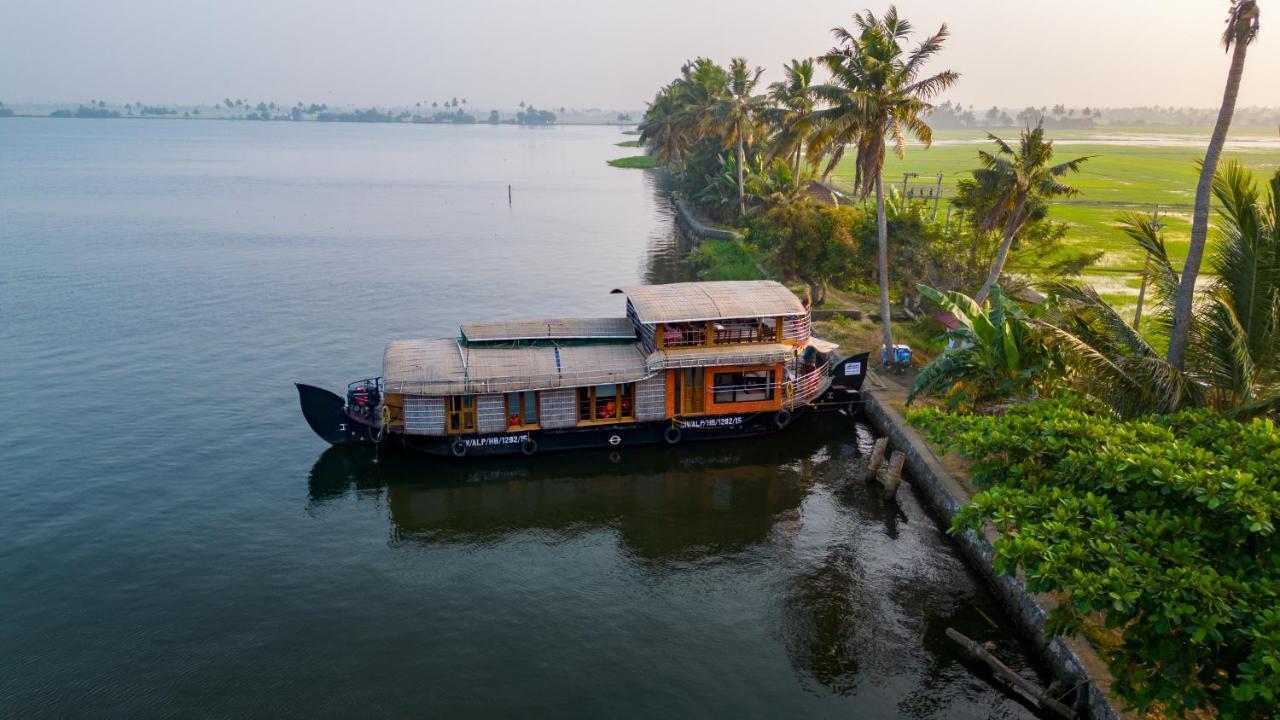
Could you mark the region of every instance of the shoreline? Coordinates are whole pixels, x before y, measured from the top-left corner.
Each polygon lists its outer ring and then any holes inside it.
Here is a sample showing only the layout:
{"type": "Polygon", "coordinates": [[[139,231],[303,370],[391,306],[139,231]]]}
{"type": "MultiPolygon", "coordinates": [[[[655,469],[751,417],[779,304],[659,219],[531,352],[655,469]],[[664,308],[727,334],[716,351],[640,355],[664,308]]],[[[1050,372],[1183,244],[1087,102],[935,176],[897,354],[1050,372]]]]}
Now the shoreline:
{"type": "Polygon", "coordinates": [[[312,118],[296,120],[288,119],[252,119],[240,117],[176,116],[170,115],[166,116],[122,115],[118,117],[53,117],[47,114],[27,114],[15,113],[11,115],[0,116],[0,121],[13,119],[88,120],[116,121],[121,120],[165,121],[214,121],[245,122],[257,124],[304,124],[404,125],[479,126],[552,127],[561,126],[634,128],[635,123],[601,122],[577,122],[573,121],[536,124],[507,121],[493,123],[479,119],[471,123],[392,121],[319,120],[312,118]]]}
{"type": "Polygon", "coordinates": [[[892,380],[883,380],[877,377],[868,381],[881,387],[864,389],[864,416],[880,436],[889,438],[891,450],[902,450],[906,457],[904,480],[924,503],[949,538],[955,541],[972,570],[981,576],[1019,626],[1016,630],[1031,642],[1054,677],[1077,689],[1075,709],[1085,717],[1101,720],[1119,720],[1137,717],[1125,711],[1110,695],[1110,687],[1114,679],[1105,662],[1091,642],[1083,636],[1045,636],[1045,625],[1049,612],[1059,603],[1051,595],[1029,593],[1022,579],[998,574],[992,564],[995,530],[989,526],[982,534],[953,535],[946,531],[954,515],[973,498],[974,492],[964,469],[952,458],[939,457],[923,436],[910,425],[900,411],[905,401],[907,391],[892,380]]]}

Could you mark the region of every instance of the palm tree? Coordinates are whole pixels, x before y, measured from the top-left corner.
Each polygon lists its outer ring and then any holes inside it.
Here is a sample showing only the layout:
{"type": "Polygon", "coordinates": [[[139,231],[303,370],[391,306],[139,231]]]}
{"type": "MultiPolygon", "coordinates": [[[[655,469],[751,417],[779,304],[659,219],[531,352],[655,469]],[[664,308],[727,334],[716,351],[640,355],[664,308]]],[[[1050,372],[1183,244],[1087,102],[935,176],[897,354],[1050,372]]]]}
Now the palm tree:
{"type": "Polygon", "coordinates": [[[640,139],[660,163],[677,166],[682,174],[684,159],[707,133],[706,119],[714,106],[727,94],[728,76],[724,68],[706,58],[698,58],[684,64],[677,79],[659,90],[639,126],[641,132],[640,139]]]}
{"type": "Polygon", "coordinates": [[[1216,169],[1234,111],[1248,47],[1256,37],[1259,29],[1259,10],[1255,0],[1232,0],[1222,41],[1225,49],[1233,52],[1222,103],[1202,166],[1196,193],[1190,241],[1176,297],[1167,357],[1170,363],[1179,369],[1183,366],[1191,327],[1196,283],[1203,256],[1207,236],[1210,201],[1216,169]]]}
{"type": "Polygon", "coordinates": [[[744,58],[733,58],[729,66],[727,92],[717,99],[712,106],[710,115],[706,116],[707,127],[715,129],[722,138],[725,149],[736,145],[737,169],[737,203],[739,216],[745,215],[745,192],[744,169],[746,162],[745,148],[754,144],[755,136],[759,133],[760,115],[766,108],[766,98],[753,94],[763,72],[762,68],[749,69],[744,58]]]}
{"type": "Polygon", "coordinates": [[[1024,130],[1021,134],[1019,146],[1016,150],[997,136],[989,134],[997,149],[995,155],[982,149],[978,154],[981,167],[972,174],[982,193],[993,200],[980,223],[981,230],[989,232],[1003,224],[1003,238],[984,284],[974,299],[979,304],[984,302],[1003,270],[1012,242],[1030,218],[1032,208],[1051,198],[1076,195],[1078,190],[1061,182],[1059,178],[1070,172],[1078,172],[1081,166],[1090,157],[1082,157],[1058,164],[1052,164],[1054,152],[1052,141],[1045,140],[1043,126],[1038,123],[1035,127],[1024,130]]]}
{"type": "Polygon", "coordinates": [[[1219,240],[1209,260],[1216,279],[1203,292],[1193,328],[1193,368],[1210,389],[1210,402],[1221,408],[1240,408],[1247,413],[1280,409],[1280,171],[1268,181],[1268,197],[1262,202],[1251,173],[1232,161],[1214,178],[1213,193],[1219,205],[1219,240]]]}
{"type": "MultiPolygon", "coordinates": [[[[1208,405],[1242,418],[1280,412],[1280,171],[1271,176],[1263,199],[1250,172],[1237,163],[1230,163],[1215,175],[1212,191],[1219,208],[1219,240],[1209,258],[1216,280],[1198,292],[1185,369],[1173,365],[1157,350],[1154,343],[1135,330],[1088,286],[1057,283],[1050,288],[1067,309],[1062,324],[1045,324],[1055,342],[1074,354],[1085,366],[1080,379],[1089,391],[1126,415],[1168,412],[1190,406],[1208,405]]],[[[1179,281],[1158,230],[1152,223],[1138,224],[1135,219],[1125,229],[1147,254],[1148,279],[1156,304],[1157,333],[1171,327],[1179,281]]]]}
{"type": "Polygon", "coordinates": [[[832,75],[831,83],[815,87],[815,94],[830,106],[814,113],[813,122],[818,129],[810,141],[810,156],[832,147],[827,173],[839,160],[847,143],[857,141],[856,182],[859,194],[864,198],[875,189],[878,226],[880,307],[884,347],[888,352],[892,346],[888,284],[888,243],[882,177],[886,137],[893,139],[897,156],[904,157],[907,133],[927,146],[931,145],[931,129],[922,117],[931,109],[929,99],[953,85],[960,75],[949,70],[921,79],[920,74],[928,60],[938,52],[949,33],[945,24],[908,54],[900,44],[911,34],[911,24],[900,16],[892,5],[882,19],[869,13],[854,15],[857,35],[844,28],[832,29],[839,45],[820,59],[832,75]]]}
{"type": "Polygon", "coordinates": [[[791,163],[794,177],[799,178],[804,141],[810,115],[814,110],[816,103],[813,87],[815,63],[811,57],[801,60],[794,59],[784,67],[784,80],[770,84],[768,96],[774,106],[765,113],[766,118],[776,130],[772,152],[773,156],[787,157],[791,163]]]}

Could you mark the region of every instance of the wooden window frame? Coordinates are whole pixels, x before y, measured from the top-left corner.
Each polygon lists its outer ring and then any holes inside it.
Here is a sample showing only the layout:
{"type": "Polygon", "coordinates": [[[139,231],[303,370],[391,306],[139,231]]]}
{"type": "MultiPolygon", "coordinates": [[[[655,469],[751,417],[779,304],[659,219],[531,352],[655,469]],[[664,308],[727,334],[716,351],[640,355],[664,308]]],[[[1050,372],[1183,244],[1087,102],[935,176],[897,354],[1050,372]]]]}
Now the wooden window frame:
{"type": "Polygon", "coordinates": [[[541,417],[541,403],[540,391],[516,391],[503,394],[504,410],[504,424],[507,431],[523,431],[539,429],[541,417]],[[533,392],[533,402],[537,409],[538,422],[528,423],[528,409],[525,405],[524,401],[528,392],[533,392]],[[517,396],[518,407],[514,413],[511,407],[511,395],[517,396]],[[518,416],[520,422],[514,425],[510,422],[512,416],[518,416]]]}
{"type": "MultiPolygon", "coordinates": [[[[636,383],[612,383],[616,391],[613,397],[617,399],[618,405],[617,415],[612,418],[597,418],[597,397],[596,393],[597,385],[578,387],[575,396],[575,415],[577,419],[577,425],[582,426],[615,424],[627,422],[635,422],[636,404],[636,383]],[[583,390],[587,392],[589,397],[589,419],[582,419],[581,415],[583,390]],[[630,400],[630,416],[621,416],[621,400],[624,396],[630,400]]],[[[611,383],[602,383],[598,385],[610,385],[611,383]]]]}
{"type": "Polygon", "coordinates": [[[477,415],[477,395],[452,395],[446,396],[445,419],[445,433],[451,435],[460,435],[478,432],[477,415]],[[456,415],[459,419],[458,428],[454,429],[452,420],[456,415]],[[469,407],[462,407],[460,403],[469,398],[471,401],[469,407]],[[470,428],[465,421],[468,417],[470,421],[470,428]],[[459,406],[456,410],[454,404],[459,402],[459,406]]]}
{"type": "Polygon", "coordinates": [[[780,409],[783,401],[784,389],[782,381],[784,376],[784,365],[776,364],[774,365],[746,365],[707,367],[705,377],[704,414],[711,415],[766,411],[780,409]],[[772,398],[756,401],[715,402],[715,375],[727,373],[745,373],[747,372],[770,372],[770,384],[772,392],[772,398]]]}

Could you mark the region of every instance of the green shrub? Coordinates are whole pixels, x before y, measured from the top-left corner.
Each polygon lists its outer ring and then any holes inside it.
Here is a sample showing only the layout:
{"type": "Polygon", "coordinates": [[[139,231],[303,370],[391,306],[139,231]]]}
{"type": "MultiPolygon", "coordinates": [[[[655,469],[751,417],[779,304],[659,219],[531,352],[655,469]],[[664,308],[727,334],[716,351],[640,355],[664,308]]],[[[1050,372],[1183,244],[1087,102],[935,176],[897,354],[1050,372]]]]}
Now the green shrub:
{"type": "Polygon", "coordinates": [[[1011,575],[1022,569],[1031,592],[1059,592],[1064,600],[1050,617],[1053,632],[1077,631],[1088,614],[1101,614],[1123,639],[1108,659],[1116,680],[1112,691],[1138,710],[1160,707],[1171,712],[1210,706],[1222,717],[1273,718],[1280,695],[1280,547],[1275,530],[1280,508],[1280,431],[1270,419],[1241,423],[1204,409],[1124,420],[1099,403],[1070,396],[1018,406],[1002,416],[957,415],[930,408],[911,411],[909,419],[938,441],[974,460],[974,480],[986,489],[956,516],[952,531],[976,530],[989,521],[999,533],[993,561],[998,572],[1011,575]]]}
{"type": "Polygon", "coordinates": [[[748,233],[752,244],[771,256],[784,277],[798,279],[808,284],[813,302],[820,305],[825,299],[829,284],[845,285],[863,268],[852,234],[853,229],[862,221],[864,214],[859,210],[846,206],[825,206],[801,200],[775,205],[759,219],[748,221],[748,233]]]}

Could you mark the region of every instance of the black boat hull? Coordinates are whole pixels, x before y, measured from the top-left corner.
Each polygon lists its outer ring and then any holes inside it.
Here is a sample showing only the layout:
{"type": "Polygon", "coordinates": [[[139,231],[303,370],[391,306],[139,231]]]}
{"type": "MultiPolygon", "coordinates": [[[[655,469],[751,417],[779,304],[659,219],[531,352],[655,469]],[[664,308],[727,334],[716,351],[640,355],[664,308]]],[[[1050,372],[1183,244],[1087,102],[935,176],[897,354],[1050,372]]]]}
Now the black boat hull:
{"type": "Polygon", "coordinates": [[[657,444],[677,445],[689,442],[750,437],[785,430],[796,417],[810,412],[839,411],[849,414],[860,413],[861,397],[856,391],[833,388],[811,405],[801,406],[789,411],[774,411],[630,423],[623,423],[559,429],[545,429],[493,434],[431,436],[381,432],[347,413],[342,398],[331,392],[310,385],[297,384],[304,416],[316,435],[334,445],[379,444],[437,456],[459,458],[528,455],[569,450],[608,449],[657,444]]]}

